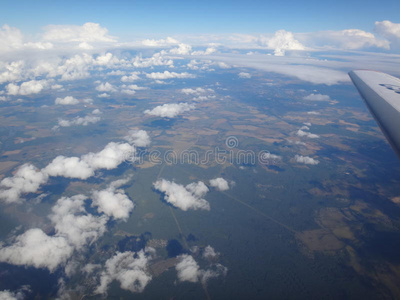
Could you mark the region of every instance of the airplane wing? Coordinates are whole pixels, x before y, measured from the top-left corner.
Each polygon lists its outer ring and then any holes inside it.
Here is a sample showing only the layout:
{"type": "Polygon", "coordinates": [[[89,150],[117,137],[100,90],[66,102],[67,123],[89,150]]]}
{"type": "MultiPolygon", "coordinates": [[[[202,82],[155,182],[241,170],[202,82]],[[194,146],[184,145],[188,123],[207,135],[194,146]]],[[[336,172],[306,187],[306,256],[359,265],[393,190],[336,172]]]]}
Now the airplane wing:
{"type": "Polygon", "coordinates": [[[355,70],[348,73],[350,77],[379,126],[397,155],[400,157],[400,79],[384,73],[370,70],[355,70]]]}

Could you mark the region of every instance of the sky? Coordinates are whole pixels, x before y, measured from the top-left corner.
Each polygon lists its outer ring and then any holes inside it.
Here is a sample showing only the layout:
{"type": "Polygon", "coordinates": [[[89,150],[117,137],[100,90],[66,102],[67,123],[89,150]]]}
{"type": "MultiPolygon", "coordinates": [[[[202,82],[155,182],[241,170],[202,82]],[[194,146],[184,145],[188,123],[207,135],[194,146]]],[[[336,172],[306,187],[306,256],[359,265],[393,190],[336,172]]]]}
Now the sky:
{"type": "Polygon", "coordinates": [[[317,1],[313,0],[303,1],[290,0],[286,1],[260,1],[256,0],[248,1],[159,1],[56,1],[9,1],[1,1],[0,19],[2,23],[19,28],[26,34],[35,34],[48,24],[81,25],[87,22],[99,23],[107,28],[113,34],[127,38],[144,34],[150,34],[155,37],[166,34],[231,33],[258,33],[273,32],[280,29],[296,32],[302,32],[351,29],[355,28],[370,32],[373,28],[375,21],[389,20],[395,23],[400,23],[400,1],[392,0],[374,1],[376,0],[354,1],[339,0],[335,1],[317,1]]]}

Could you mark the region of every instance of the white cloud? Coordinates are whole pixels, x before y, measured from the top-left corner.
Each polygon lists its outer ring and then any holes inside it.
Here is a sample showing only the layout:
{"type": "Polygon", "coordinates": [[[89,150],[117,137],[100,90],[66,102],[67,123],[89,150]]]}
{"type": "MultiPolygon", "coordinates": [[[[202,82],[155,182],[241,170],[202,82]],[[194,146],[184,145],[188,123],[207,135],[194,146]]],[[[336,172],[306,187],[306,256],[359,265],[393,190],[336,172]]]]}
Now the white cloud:
{"type": "Polygon", "coordinates": [[[199,265],[197,263],[191,255],[183,254],[178,256],[179,262],[175,267],[177,272],[178,280],[182,282],[187,281],[195,283],[199,281],[203,284],[206,284],[209,279],[214,278],[220,276],[225,276],[227,272],[227,268],[219,264],[212,265],[210,269],[204,270],[200,269],[199,265]]]}
{"type": "Polygon", "coordinates": [[[47,174],[51,176],[60,176],[68,178],[78,178],[83,180],[88,178],[94,175],[94,170],[91,165],[87,162],[78,157],[73,157],[58,156],[42,170],[47,174]]]}
{"type": "Polygon", "coordinates": [[[400,24],[398,23],[394,23],[390,21],[386,20],[380,22],[379,21],[375,22],[375,30],[380,34],[388,38],[393,38],[391,37],[399,38],[400,40],[400,24]]]}
{"type": "Polygon", "coordinates": [[[108,170],[116,168],[119,165],[126,160],[132,157],[135,153],[135,148],[127,143],[121,143],[109,142],[104,149],[96,153],[92,153],[92,152],[82,156],[82,160],[88,163],[94,170],[99,169],[108,169],[108,170]]]}
{"type": "MultiPolygon", "coordinates": [[[[0,69],[1,69],[5,70],[0,74],[0,83],[2,83],[12,81],[17,81],[22,79],[23,68],[24,66],[24,61],[20,60],[18,61],[14,61],[10,63],[3,63],[3,65],[0,61],[0,69]]],[[[0,36],[0,40],[1,42],[1,38],[0,36]]]]}
{"type": "Polygon", "coordinates": [[[96,88],[97,91],[102,92],[115,92],[116,90],[116,89],[113,85],[108,82],[103,83],[99,84],[96,88]]]}
{"type": "Polygon", "coordinates": [[[200,87],[194,89],[190,88],[185,88],[181,90],[181,92],[187,95],[191,94],[195,94],[197,95],[201,93],[205,93],[206,91],[206,90],[200,87]]]}
{"type": "Polygon", "coordinates": [[[218,50],[214,47],[209,47],[207,48],[203,51],[194,51],[190,54],[193,55],[209,55],[216,52],[218,50]]]}
{"type": "Polygon", "coordinates": [[[69,178],[73,178],[86,179],[94,175],[94,172],[98,169],[106,169],[110,170],[115,168],[124,161],[131,158],[135,153],[134,147],[127,143],[121,143],[110,142],[104,149],[96,153],[91,152],[82,156],[81,158],[77,157],[72,157],[58,156],[42,170],[51,176],[61,176],[69,178]]]}
{"type": "Polygon", "coordinates": [[[172,45],[179,44],[179,41],[171,37],[168,37],[165,39],[156,40],[152,39],[147,39],[142,41],[142,44],[146,46],[153,47],[159,47],[168,46],[172,45]]]}
{"type": "Polygon", "coordinates": [[[134,208],[134,204],[122,190],[115,188],[115,184],[111,184],[111,186],[104,190],[97,191],[93,191],[92,196],[92,206],[97,207],[98,212],[106,214],[106,215],[115,219],[121,219],[125,221],[128,219],[130,214],[134,208]]]}
{"type": "MultiPolygon", "coordinates": [[[[301,129],[299,129],[296,133],[297,136],[310,138],[312,139],[319,138],[319,135],[304,131],[301,129]]],[[[305,128],[303,127],[303,129],[307,129],[305,128]]]]}
{"type": "Polygon", "coordinates": [[[200,273],[200,267],[191,255],[183,254],[178,257],[179,261],[176,267],[177,274],[179,281],[181,281],[198,282],[200,273]]]}
{"type": "Polygon", "coordinates": [[[122,289],[130,291],[134,293],[139,293],[143,291],[152,278],[150,274],[148,266],[151,259],[152,249],[147,248],[136,253],[134,252],[124,252],[122,253],[118,252],[111,258],[106,261],[105,270],[101,272],[100,283],[95,292],[97,294],[106,294],[109,286],[114,280],[118,281],[122,289]]]}
{"type": "Polygon", "coordinates": [[[375,31],[379,34],[388,39],[391,43],[390,48],[395,49],[399,49],[400,47],[400,23],[394,23],[390,21],[386,20],[385,20],[381,22],[375,22],[375,31]]]}
{"type": "Polygon", "coordinates": [[[247,79],[251,78],[251,74],[245,72],[241,72],[237,75],[241,78],[247,78],[247,79]]]}
{"type": "Polygon", "coordinates": [[[60,105],[72,105],[79,104],[79,100],[71,96],[67,96],[63,98],[58,97],[55,101],[55,104],[60,105]]]}
{"type": "Polygon", "coordinates": [[[169,53],[173,54],[182,55],[189,55],[192,49],[192,47],[190,45],[182,43],[180,43],[177,48],[172,48],[174,49],[169,50],[169,53]]]}
{"type": "Polygon", "coordinates": [[[195,104],[181,103],[173,103],[169,104],[166,104],[158,106],[157,106],[151,110],[145,110],[144,113],[150,115],[169,118],[173,118],[177,116],[178,115],[191,110],[195,108],[195,104]]]}
{"type": "Polygon", "coordinates": [[[77,117],[71,120],[59,119],[58,121],[58,125],[62,127],[68,127],[76,125],[80,125],[85,126],[99,122],[101,119],[100,117],[92,115],[87,115],[83,117],[77,117]]]}
{"type": "Polygon", "coordinates": [[[386,40],[377,38],[374,34],[362,30],[356,29],[346,29],[339,31],[328,31],[314,32],[301,34],[297,34],[296,37],[304,43],[310,47],[318,48],[331,49],[349,49],[353,50],[372,47],[376,47],[380,48],[389,49],[391,44],[386,40]]]}
{"type": "Polygon", "coordinates": [[[6,86],[7,92],[10,95],[24,95],[37,94],[41,92],[44,89],[49,87],[48,81],[46,80],[31,80],[22,83],[18,86],[17,84],[11,83],[10,83],[6,86]]]}
{"type": "Polygon", "coordinates": [[[219,253],[215,251],[215,249],[209,245],[208,246],[204,248],[203,257],[207,259],[214,259],[219,256],[219,253]]]}
{"type": "Polygon", "coordinates": [[[8,290],[3,290],[5,291],[0,291],[0,300],[23,300],[25,298],[23,294],[17,293],[12,292],[8,290]]]}
{"type": "Polygon", "coordinates": [[[127,136],[124,137],[125,141],[126,140],[131,144],[137,147],[145,147],[149,145],[150,145],[151,139],[150,141],[150,137],[148,134],[145,130],[133,130],[129,132],[127,136]]]}
{"type": "Polygon", "coordinates": [[[34,166],[30,164],[24,164],[16,172],[13,177],[8,177],[3,179],[0,183],[1,190],[0,191],[0,199],[7,203],[18,203],[22,201],[20,197],[22,193],[29,193],[36,192],[42,184],[46,183],[48,179],[48,175],[39,170],[34,166]]]}
{"type": "Polygon", "coordinates": [[[167,79],[178,78],[182,79],[183,78],[195,78],[196,76],[192,74],[186,72],[180,73],[165,71],[163,73],[159,72],[154,72],[146,75],[147,78],[154,79],[162,80],[167,79]]]}
{"type": "Polygon", "coordinates": [[[274,55],[277,56],[284,56],[286,50],[306,50],[305,46],[301,44],[298,40],[296,40],[292,32],[290,32],[283,30],[278,30],[280,31],[276,31],[274,37],[271,38],[266,41],[262,39],[259,41],[262,43],[266,43],[269,49],[274,49],[274,55]]]}
{"type": "Polygon", "coordinates": [[[329,95],[317,94],[310,93],[312,94],[303,97],[303,100],[318,101],[330,101],[331,99],[329,95]]]}
{"type": "Polygon", "coordinates": [[[321,113],[314,111],[310,111],[308,112],[307,113],[307,114],[312,115],[318,115],[321,113]]]}
{"type": "Polygon", "coordinates": [[[44,40],[54,41],[61,42],[79,42],[83,43],[94,42],[115,42],[115,39],[107,34],[108,30],[96,23],[87,22],[81,26],[73,25],[49,25],[45,27],[45,32],[43,36],[44,40]]]}
{"type": "Polygon", "coordinates": [[[139,74],[141,73],[137,72],[132,72],[134,73],[130,73],[132,74],[128,76],[126,75],[122,76],[121,79],[122,82],[132,82],[140,79],[139,74]]]}
{"type": "Polygon", "coordinates": [[[228,180],[227,182],[224,178],[218,177],[220,178],[217,178],[210,180],[210,184],[211,186],[216,188],[219,191],[225,191],[229,189],[229,185],[228,180]]]}
{"type": "Polygon", "coordinates": [[[52,209],[52,213],[49,218],[55,226],[56,236],[65,238],[75,249],[80,250],[86,245],[92,243],[102,236],[106,230],[106,224],[109,218],[105,216],[95,216],[87,213],[84,206],[87,198],[83,195],[76,195],[69,198],[67,197],[63,197],[59,199],[52,209]]]}
{"type": "Polygon", "coordinates": [[[294,160],[296,161],[294,162],[305,164],[315,165],[319,164],[319,161],[312,158],[308,156],[295,155],[294,160]]]}
{"type": "Polygon", "coordinates": [[[73,253],[74,249],[64,237],[56,236],[49,236],[40,229],[31,229],[16,237],[11,246],[0,248],[0,261],[16,265],[25,265],[32,266],[36,268],[47,268],[52,272],[61,264],[65,264],[67,260],[73,253]]]}
{"type": "Polygon", "coordinates": [[[163,193],[165,193],[164,199],[166,201],[174,206],[186,211],[189,209],[195,209],[210,210],[210,205],[206,200],[202,198],[208,191],[207,187],[204,183],[200,181],[196,183],[192,183],[185,186],[163,179],[161,179],[153,183],[154,188],[163,193]]]}

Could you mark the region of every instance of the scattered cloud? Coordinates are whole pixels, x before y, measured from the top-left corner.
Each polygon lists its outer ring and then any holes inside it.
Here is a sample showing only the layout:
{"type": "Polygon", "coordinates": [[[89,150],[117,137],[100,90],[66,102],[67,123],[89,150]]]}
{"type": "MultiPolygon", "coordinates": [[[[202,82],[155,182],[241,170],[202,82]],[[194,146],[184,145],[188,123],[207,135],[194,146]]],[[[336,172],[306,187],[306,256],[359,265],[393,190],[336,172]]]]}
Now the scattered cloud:
{"type": "Polygon", "coordinates": [[[224,178],[218,177],[220,178],[217,178],[210,180],[210,186],[214,187],[219,191],[225,191],[229,189],[229,185],[228,180],[227,182],[224,178]]]}
{"type": "Polygon", "coordinates": [[[129,132],[127,136],[124,137],[124,139],[128,141],[131,144],[137,147],[144,147],[149,146],[151,142],[150,137],[146,131],[144,130],[133,130],[129,132]]]}
{"type": "Polygon", "coordinates": [[[202,256],[206,259],[212,260],[213,259],[217,258],[219,255],[219,253],[215,251],[215,249],[209,245],[208,246],[204,248],[203,254],[202,256]]]}
{"type": "Polygon", "coordinates": [[[200,267],[191,255],[184,254],[177,257],[179,258],[179,262],[176,266],[177,275],[180,282],[181,281],[198,282],[200,274],[200,267]]]}
{"type": "Polygon", "coordinates": [[[92,115],[86,115],[88,116],[81,117],[77,117],[71,120],[59,119],[58,122],[58,126],[63,127],[67,127],[74,126],[78,125],[85,126],[99,122],[101,119],[100,117],[92,115]]]}
{"type": "Polygon", "coordinates": [[[241,72],[238,74],[239,78],[244,78],[248,79],[252,77],[250,73],[242,72],[241,72]]]}
{"type": "Polygon", "coordinates": [[[138,72],[134,72],[129,75],[125,75],[121,77],[121,81],[124,82],[132,82],[140,79],[139,75],[140,73],[138,72]]]}
{"type": "Polygon", "coordinates": [[[295,162],[305,164],[315,165],[319,164],[319,161],[312,158],[308,156],[297,155],[296,154],[294,158],[295,162]]]}
{"type": "Polygon", "coordinates": [[[182,79],[183,78],[195,78],[196,76],[192,74],[186,72],[180,73],[165,71],[163,73],[159,72],[154,72],[146,75],[147,78],[158,80],[162,80],[176,78],[182,79]]]}
{"type": "MultiPolygon", "coordinates": [[[[304,131],[305,130],[299,129],[296,133],[297,136],[310,138],[312,139],[319,138],[319,135],[304,131]]],[[[303,129],[307,129],[309,128],[304,128],[303,126],[303,129]]]]}
{"type": "Polygon", "coordinates": [[[181,254],[183,255],[178,256],[179,261],[175,267],[177,272],[178,280],[182,282],[186,281],[195,283],[199,281],[203,284],[206,284],[209,279],[221,276],[226,276],[227,268],[220,264],[216,264],[212,265],[209,269],[205,270],[200,269],[199,265],[191,255],[185,254],[181,254]]]}
{"type": "Polygon", "coordinates": [[[72,105],[79,104],[79,100],[71,96],[67,96],[63,98],[58,97],[57,99],[56,97],[55,104],[58,105],[72,105]]]}
{"type": "Polygon", "coordinates": [[[130,214],[134,208],[134,204],[125,193],[123,190],[115,188],[119,183],[114,182],[106,189],[92,192],[92,206],[97,208],[98,212],[106,215],[115,219],[121,219],[125,221],[128,219],[130,214]]]}
{"type": "Polygon", "coordinates": [[[116,89],[113,85],[108,82],[104,82],[106,83],[100,83],[96,88],[97,91],[102,92],[115,92],[116,90],[116,89]]]}
{"type": "Polygon", "coordinates": [[[154,249],[150,248],[147,248],[136,253],[134,252],[124,252],[122,253],[118,252],[111,258],[106,261],[105,268],[100,277],[100,283],[95,292],[97,294],[107,294],[108,286],[114,281],[118,281],[122,289],[130,291],[134,293],[139,293],[143,291],[152,278],[148,266],[153,254],[154,249]]]}
{"type": "Polygon", "coordinates": [[[9,95],[25,95],[36,94],[40,93],[43,89],[45,89],[49,87],[49,81],[45,80],[31,80],[22,83],[19,85],[13,83],[9,83],[6,87],[8,96],[9,95]]]}
{"type": "Polygon", "coordinates": [[[31,164],[24,164],[17,170],[13,177],[8,177],[3,179],[0,183],[1,190],[0,191],[0,199],[7,203],[21,203],[21,194],[25,193],[29,193],[36,192],[42,184],[46,183],[48,179],[48,175],[44,173],[31,164]]]}
{"type": "Polygon", "coordinates": [[[153,183],[154,188],[159,191],[165,194],[164,197],[165,201],[171,204],[176,207],[186,211],[189,209],[197,210],[198,209],[206,210],[210,210],[210,205],[206,200],[202,198],[208,191],[207,187],[204,183],[200,181],[196,183],[192,183],[185,186],[164,179],[160,179],[153,183]]]}
{"type": "Polygon", "coordinates": [[[174,118],[180,114],[191,110],[195,108],[195,104],[181,103],[173,103],[169,104],[166,104],[158,106],[157,106],[151,110],[145,110],[144,113],[150,115],[157,116],[165,118],[174,118]]]}
{"type": "Polygon", "coordinates": [[[303,100],[318,101],[330,101],[331,99],[329,95],[318,94],[314,94],[312,93],[308,95],[303,97],[303,100]]]}
{"type": "Polygon", "coordinates": [[[20,235],[15,238],[12,245],[0,248],[0,261],[15,265],[21,265],[32,266],[36,268],[47,268],[51,273],[61,264],[65,264],[67,260],[73,253],[74,249],[68,242],[66,238],[59,236],[49,236],[40,229],[31,229],[20,235]]]}

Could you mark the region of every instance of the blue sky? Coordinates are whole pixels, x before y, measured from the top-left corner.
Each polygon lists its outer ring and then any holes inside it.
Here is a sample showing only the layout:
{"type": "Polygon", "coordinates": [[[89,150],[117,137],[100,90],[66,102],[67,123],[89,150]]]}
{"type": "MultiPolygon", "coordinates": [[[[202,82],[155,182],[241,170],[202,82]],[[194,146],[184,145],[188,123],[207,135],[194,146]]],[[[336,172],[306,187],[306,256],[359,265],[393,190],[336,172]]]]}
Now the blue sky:
{"type": "Polygon", "coordinates": [[[306,32],[324,30],[339,30],[353,28],[371,31],[375,21],[389,20],[396,23],[400,23],[400,1],[396,0],[372,1],[348,1],[344,0],[332,1],[264,1],[146,1],[24,1],[8,1],[1,1],[0,18],[2,23],[19,28],[28,34],[34,34],[40,32],[41,28],[49,24],[73,24],[80,25],[86,22],[96,22],[109,29],[110,34],[125,37],[143,34],[163,35],[168,34],[213,33],[256,33],[273,32],[280,29],[284,29],[295,32],[306,32]]]}

